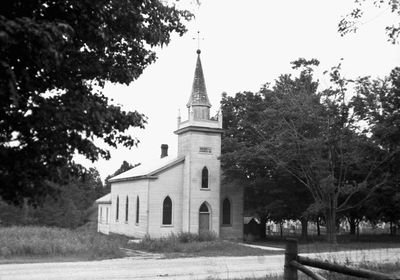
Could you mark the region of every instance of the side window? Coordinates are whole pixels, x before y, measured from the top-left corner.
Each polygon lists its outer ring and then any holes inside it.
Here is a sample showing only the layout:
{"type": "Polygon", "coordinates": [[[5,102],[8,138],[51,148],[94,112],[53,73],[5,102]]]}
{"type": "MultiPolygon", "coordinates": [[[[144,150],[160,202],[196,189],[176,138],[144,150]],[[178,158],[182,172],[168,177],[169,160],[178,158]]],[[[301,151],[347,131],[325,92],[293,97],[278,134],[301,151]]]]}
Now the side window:
{"type": "Polygon", "coordinates": [[[139,200],[139,196],[137,196],[136,207],[136,224],[140,223],[139,222],[139,205],[140,207],[139,202],[140,204],[139,200]]]}
{"type": "Polygon", "coordinates": [[[116,221],[120,220],[119,219],[119,196],[117,196],[116,205],[116,221]]]}
{"type": "Polygon", "coordinates": [[[108,224],[109,222],[109,209],[107,205],[106,210],[106,222],[104,223],[108,224]]]}
{"type": "Polygon", "coordinates": [[[125,212],[125,221],[128,222],[129,206],[129,199],[127,195],[126,197],[125,212]]]}
{"type": "Polygon", "coordinates": [[[223,200],[222,211],[222,224],[225,225],[230,225],[231,223],[231,204],[228,198],[226,198],[223,200]]]}
{"type": "Polygon", "coordinates": [[[172,223],[172,202],[169,196],[167,196],[164,200],[163,205],[163,209],[162,224],[165,225],[171,225],[172,223]]]}
{"type": "Polygon", "coordinates": [[[201,188],[208,188],[209,174],[207,167],[205,167],[202,169],[201,184],[201,188]]]}

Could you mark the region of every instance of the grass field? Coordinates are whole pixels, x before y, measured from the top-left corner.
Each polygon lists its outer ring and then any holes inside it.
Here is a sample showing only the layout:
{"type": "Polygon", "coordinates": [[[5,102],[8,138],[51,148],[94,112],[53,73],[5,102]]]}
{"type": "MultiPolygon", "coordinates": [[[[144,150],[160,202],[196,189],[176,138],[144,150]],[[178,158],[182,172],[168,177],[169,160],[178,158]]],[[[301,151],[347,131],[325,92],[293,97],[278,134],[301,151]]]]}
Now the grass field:
{"type": "MultiPolygon", "coordinates": [[[[398,235],[394,236],[382,234],[383,235],[362,235],[358,236],[348,235],[338,235],[338,244],[331,244],[324,241],[321,236],[310,236],[308,240],[305,241],[299,240],[299,252],[302,253],[328,252],[348,250],[363,250],[383,248],[400,248],[400,236],[398,235]]],[[[285,248],[286,243],[285,238],[277,237],[268,237],[268,239],[264,241],[258,241],[248,242],[251,244],[266,246],[272,246],[280,248],[285,248]]]]}
{"type": "Polygon", "coordinates": [[[38,259],[49,261],[54,260],[54,261],[61,260],[67,261],[76,260],[89,260],[121,257],[125,255],[119,248],[127,243],[127,238],[115,236],[104,236],[88,228],[74,230],[58,228],[42,227],[8,227],[0,228],[0,263],[17,262],[27,262],[34,261],[38,259]]]}
{"type": "MultiPolygon", "coordinates": [[[[124,257],[126,252],[120,248],[163,254],[166,258],[212,256],[250,256],[282,254],[282,251],[271,251],[254,248],[246,247],[234,242],[228,242],[218,239],[211,235],[202,236],[184,233],[176,235],[171,235],[165,238],[152,239],[147,237],[143,239],[141,243],[128,243],[128,237],[113,235],[108,236],[97,233],[94,226],[89,226],[75,230],[45,227],[32,227],[6,227],[0,228],[0,263],[37,262],[91,260],[124,257]]],[[[307,242],[300,242],[299,247],[300,253],[319,252],[325,252],[347,250],[367,249],[400,247],[400,237],[382,236],[361,236],[356,240],[351,237],[340,236],[338,245],[333,245],[319,241],[308,240],[307,242]]],[[[284,248],[285,240],[276,238],[261,242],[252,242],[252,244],[284,248]]]]}
{"type": "MultiPolygon", "coordinates": [[[[164,254],[166,258],[185,257],[212,256],[239,256],[262,255],[266,255],[270,253],[265,250],[243,246],[235,243],[223,241],[215,238],[215,236],[206,236],[205,238],[196,234],[181,233],[183,234],[173,235],[163,238],[155,238],[155,239],[147,237],[143,239],[141,243],[130,243],[127,248],[135,250],[141,250],[154,253],[160,253],[164,254]]],[[[273,254],[277,252],[269,252],[273,254]]]]}

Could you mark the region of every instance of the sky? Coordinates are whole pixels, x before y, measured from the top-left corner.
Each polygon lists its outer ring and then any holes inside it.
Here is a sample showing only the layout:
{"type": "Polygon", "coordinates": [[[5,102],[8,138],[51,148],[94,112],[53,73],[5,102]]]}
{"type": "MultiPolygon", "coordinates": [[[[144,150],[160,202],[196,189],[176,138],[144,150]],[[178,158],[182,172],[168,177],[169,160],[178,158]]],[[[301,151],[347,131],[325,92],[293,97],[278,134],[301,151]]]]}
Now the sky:
{"type": "MultiPolygon", "coordinates": [[[[322,87],[329,87],[329,79],[321,73],[340,63],[342,58],[342,72],[348,79],[363,76],[382,77],[389,74],[391,69],[400,65],[400,44],[394,45],[388,42],[384,29],[386,25],[396,22],[389,10],[366,7],[366,13],[357,32],[341,37],[337,30],[340,19],[351,11],[355,4],[350,0],[301,0],[272,1],[268,0],[203,0],[198,10],[188,5],[196,14],[196,19],[187,24],[188,31],[182,38],[174,34],[169,45],[156,49],[158,59],[144,71],[140,77],[129,85],[106,84],[104,94],[127,111],[137,111],[146,115],[148,122],[145,129],[130,129],[130,133],[140,140],[139,145],[129,150],[123,147],[116,149],[110,148],[111,160],[102,160],[92,163],[76,155],[76,161],[87,167],[97,167],[103,180],[118,169],[124,160],[132,164],[143,163],[160,157],[162,144],[169,144],[169,155],[177,155],[177,137],[173,132],[177,127],[177,118],[179,109],[184,121],[187,117],[186,104],[190,95],[198,49],[197,32],[200,31],[200,41],[201,57],[208,95],[212,105],[211,112],[217,113],[223,91],[232,97],[238,92],[259,90],[263,84],[274,81],[279,75],[292,72],[290,62],[302,57],[309,59],[316,58],[321,62],[316,73],[322,87]]],[[[184,6],[190,0],[179,0],[184,6]]]]}

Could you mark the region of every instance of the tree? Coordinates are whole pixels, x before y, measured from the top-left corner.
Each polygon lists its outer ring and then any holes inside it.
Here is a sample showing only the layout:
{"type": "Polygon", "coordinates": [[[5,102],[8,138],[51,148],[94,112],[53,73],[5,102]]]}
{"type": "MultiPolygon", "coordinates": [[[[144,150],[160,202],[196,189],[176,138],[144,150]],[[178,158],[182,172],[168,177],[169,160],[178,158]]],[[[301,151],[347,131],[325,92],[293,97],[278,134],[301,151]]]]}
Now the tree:
{"type": "MultiPolygon", "coordinates": [[[[356,32],[362,24],[361,19],[363,16],[365,7],[362,6],[367,3],[371,3],[377,8],[384,9],[385,7],[392,12],[396,16],[400,17],[400,8],[398,0],[376,0],[372,1],[360,0],[353,1],[357,4],[357,7],[353,9],[350,13],[341,19],[338,26],[338,31],[342,36],[348,33],[352,32],[356,32]]],[[[398,42],[399,34],[400,36],[400,21],[390,26],[386,26],[385,30],[388,36],[388,41],[394,44],[398,42]]]]}
{"type": "Polygon", "coordinates": [[[105,188],[104,193],[109,193],[111,190],[111,183],[108,182],[109,179],[131,169],[140,165],[140,163],[133,165],[124,160],[119,169],[116,170],[112,175],[108,175],[105,180],[105,188]]]}
{"type": "Polygon", "coordinates": [[[307,188],[313,198],[316,211],[324,213],[329,241],[336,243],[336,227],[337,213],[355,206],[350,204],[352,197],[361,191],[369,190],[370,192],[382,185],[383,181],[378,175],[381,164],[386,158],[378,147],[366,137],[357,133],[357,127],[351,112],[350,104],[345,99],[347,81],[342,78],[338,66],[332,69],[330,76],[335,86],[317,93],[318,83],[313,80],[312,67],[318,65],[318,60],[310,60],[300,59],[293,63],[293,68],[301,70],[298,77],[293,78],[289,75],[281,75],[271,90],[267,85],[257,95],[263,106],[259,105],[262,110],[254,110],[247,112],[248,107],[236,109],[239,117],[248,114],[253,114],[257,115],[252,123],[236,120],[236,129],[240,132],[244,132],[238,137],[233,134],[229,134],[231,150],[221,158],[229,172],[236,170],[245,170],[245,176],[250,177],[269,170],[266,166],[277,166],[286,170],[307,188]],[[250,141],[243,141],[248,133],[250,141]],[[260,161],[265,165],[254,165],[260,161]]]}
{"type": "Polygon", "coordinates": [[[264,101],[260,95],[249,92],[237,93],[234,97],[230,97],[225,94],[221,103],[222,111],[224,115],[224,132],[222,138],[222,164],[226,181],[233,180],[239,181],[239,184],[245,186],[244,197],[244,207],[246,212],[255,214],[261,218],[260,238],[266,238],[266,232],[265,224],[268,220],[272,220],[277,223],[291,219],[295,220],[297,219],[301,220],[303,229],[302,234],[303,239],[307,237],[307,217],[303,214],[310,204],[312,199],[307,189],[283,169],[278,167],[268,160],[268,157],[261,153],[257,153],[253,150],[253,146],[257,143],[258,132],[253,131],[253,124],[259,122],[260,112],[264,111],[268,105],[264,101]],[[240,165],[240,169],[236,168],[240,165]]]}
{"type": "Polygon", "coordinates": [[[385,168],[389,174],[388,179],[384,187],[371,198],[368,204],[370,207],[374,207],[373,211],[369,210],[367,215],[395,224],[399,223],[400,217],[399,207],[400,199],[400,176],[398,172],[400,168],[400,67],[397,67],[391,71],[389,76],[382,79],[372,79],[368,77],[359,78],[356,82],[356,91],[357,95],[353,98],[354,108],[359,121],[367,123],[363,131],[371,136],[371,140],[381,147],[389,159],[385,164],[385,168]]]}
{"type": "Polygon", "coordinates": [[[65,185],[68,181],[69,173],[82,173],[81,167],[74,164],[73,159],[74,153],[79,153],[93,161],[101,157],[108,159],[110,155],[104,145],[96,145],[94,140],[101,139],[109,146],[115,147],[119,144],[128,147],[136,145],[139,141],[126,130],[131,127],[145,128],[146,118],[138,112],[125,112],[118,106],[112,105],[102,92],[105,82],[129,84],[138,77],[146,66],[155,61],[156,57],[152,47],[168,45],[172,31],[182,35],[186,30],[182,22],[191,18],[191,14],[166,5],[157,0],[137,1],[124,0],[120,1],[103,0],[39,1],[5,0],[0,2],[0,185],[0,196],[7,201],[20,204],[25,196],[35,201],[40,200],[51,190],[50,181],[65,185]]]}

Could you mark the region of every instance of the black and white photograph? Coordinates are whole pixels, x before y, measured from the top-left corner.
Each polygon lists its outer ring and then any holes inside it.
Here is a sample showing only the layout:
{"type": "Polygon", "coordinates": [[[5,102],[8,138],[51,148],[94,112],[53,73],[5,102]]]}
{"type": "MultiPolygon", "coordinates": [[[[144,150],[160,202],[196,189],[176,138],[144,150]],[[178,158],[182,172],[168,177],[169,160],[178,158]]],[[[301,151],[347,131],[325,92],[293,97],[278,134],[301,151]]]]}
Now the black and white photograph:
{"type": "Polygon", "coordinates": [[[307,280],[400,279],[400,0],[394,0],[119,0],[1,0],[0,9],[0,280],[119,280],[124,279],[205,280],[307,280]]]}

